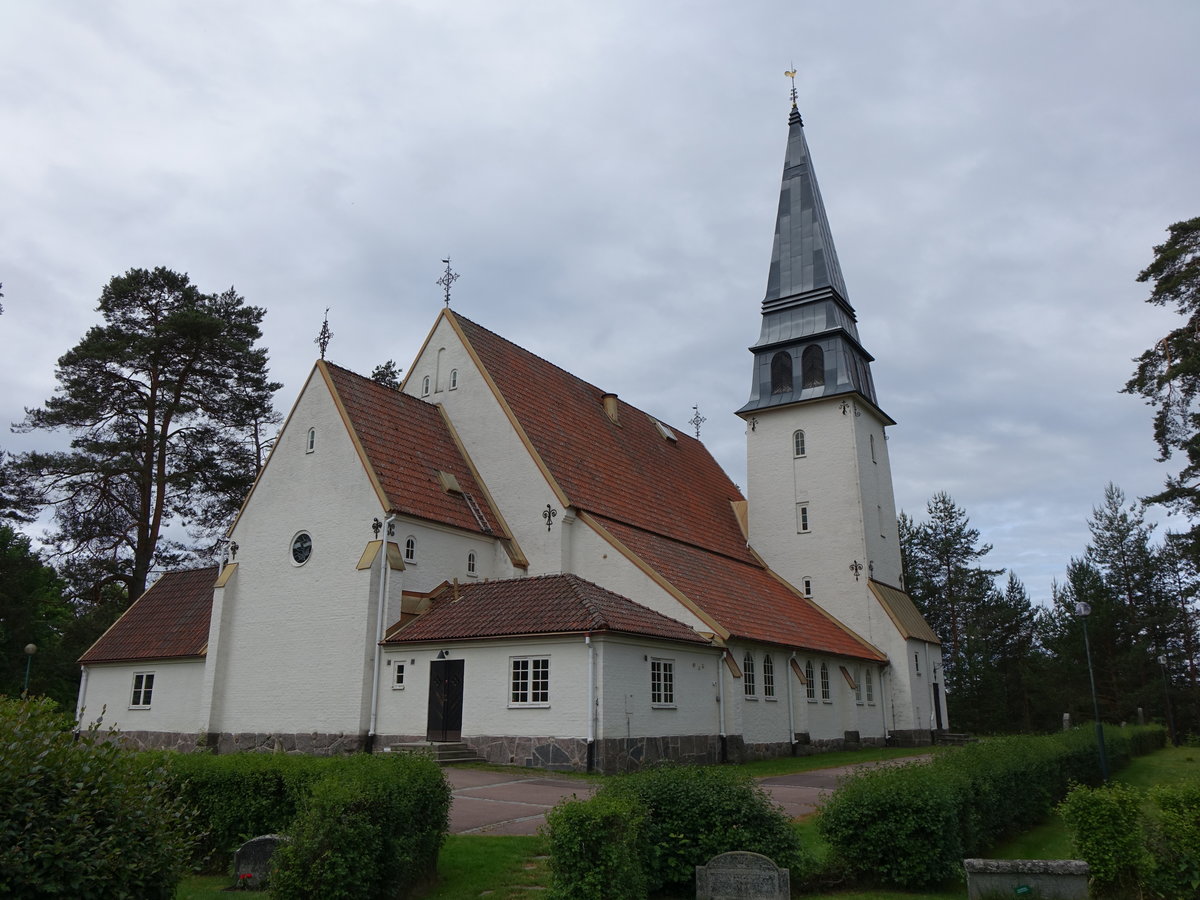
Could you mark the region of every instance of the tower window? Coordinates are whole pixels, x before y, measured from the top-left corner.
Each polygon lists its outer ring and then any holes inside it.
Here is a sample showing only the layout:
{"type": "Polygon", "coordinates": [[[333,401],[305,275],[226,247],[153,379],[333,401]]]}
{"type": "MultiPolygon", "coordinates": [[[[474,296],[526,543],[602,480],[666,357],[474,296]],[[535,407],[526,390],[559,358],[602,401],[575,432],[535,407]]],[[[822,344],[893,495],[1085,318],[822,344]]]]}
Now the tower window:
{"type": "Polygon", "coordinates": [[[802,579],[802,586],[804,595],[807,599],[812,597],[812,579],[807,577],[802,579]]]}
{"type": "Polygon", "coordinates": [[[415,563],[416,540],[414,536],[408,536],[405,541],[404,558],[407,563],[415,563]]]}
{"type": "Polygon", "coordinates": [[[771,358],[771,394],[782,394],[791,393],[793,389],[793,365],[790,353],[783,351],[779,351],[771,358]]]}
{"type": "Polygon", "coordinates": [[[422,396],[424,397],[429,396],[430,392],[431,381],[430,376],[426,375],[422,381],[422,396]]]}
{"type": "Polygon", "coordinates": [[[449,385],[448,383],[449,390],[453,390],[457,389],[458,375],[457,369],[452,369],[449,376],[449,385]]]}
{"type": "Polygon", "coordinates": [[[810,531],[810,526],[809,507],[807,502],[797,504],[797,529],[798,533],[806,533],[810,531]]]}
{"type": "Polygon", "coordinates": [[[306,453],[310,453],[314,452],[315,448],[316,431],[315,428],[309,428],[306,439],[306,453]]]}
{"type": "Polygon", "coordinates": [[[796,430],[793,435],[793,449],[794,457],[804,457],[806,454],[806,447],[805,434],[803,430],[796,430]]]}
{"type": "Polygon", "coordinates": [[[824,350],[818,345],[814,344],[805,348],[801,357],[802,375],[802,387],[809,388],[823,386],[825,382],[824,359],[824,350]]]}
{"type": "Polygon", "coordinates": [[[744,654],[743,663],[744,693],[748,697],[754,697],[756,693],[754,662],[754,656],[748,651],[744,654]]]}

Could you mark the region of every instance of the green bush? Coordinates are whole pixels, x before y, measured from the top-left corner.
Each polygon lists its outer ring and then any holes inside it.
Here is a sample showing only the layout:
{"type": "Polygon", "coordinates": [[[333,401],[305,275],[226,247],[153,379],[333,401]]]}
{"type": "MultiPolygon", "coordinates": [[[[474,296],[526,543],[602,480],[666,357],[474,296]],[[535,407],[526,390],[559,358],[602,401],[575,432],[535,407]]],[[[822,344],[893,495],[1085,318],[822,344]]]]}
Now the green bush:
{"type": "Polygon", "coordinates": [[[290,840],[276,851],[271,886],[272,896],[285,900],[299,900],[314,897],[362,900],[402,897],[436,874],[437,855],[449,826],[450,789],[437,765],[427,758],[390,755],[347,757],[316,785],[288,830],[290,840]]]}
{"type": "Polygon", "coordinates": [[[753,779],[734,770],[722,768],[666,765],[639,772],[605,784],[596,796],[621,798],[638,804],[646,811],[642,832],[642,865],[649,891],[690,887],[694,882],[694,866],[704,864],[715,855],[734,850],[754,851],[772,858],[780,866],[792,869],[794,879],[801,880],[813,866],[786,816],[753,779]]]}
{"type": "Polygon", "coordinates": [[[344,762],[344,758],[260,753],[239,753],[217,756],[205,753],[157,753],[144,755],[167,768],[171,791],[193,812],[200,835],[193,859],[194,866],[200,871],[221,874],[229,872],[236,848],[254,836],[286,832],[315,783],[344,762]]]}
{"type": "Polygon", "coordinates": [[[0,866],[0,895],[25,898],[54,897],[148,900],[174,897],[177,884],[186,869],[191,847],[191,829],[182,804],[167,793],[165,771],[140,761],[94,728],[75,736],[70,719],[57,713],[51,700],[0,700],[0,866]]]}
{"type": "Polygon", "coordinates": [[[631,898],[645,897],[647,892],[640,856],[645,809],[641,804],[631,799],[601,794],[589,801],[567,801],[548,812],[545,830],[548,839],[552,880],[550,896],[556,900],[605,900],[612,897],[631,898]]]}
{"type": "MultiPolygon", "coordinates": [[[[852,876],[910,889],[931,886],[961,872],[962,857],[985,855],[999,840],[1045,819],[1073,783],[1099,783],[1100,777],[1094,730],[1083,728],[1052,736],[996,738],[937,754],[930,763],[883,768],[858,775],[846,781],[821,810],[817,826],[831,846],[831,861],[852,876]]],[[[1163,745],[1164,731],[1157,727],[1106,729],[1105,742],[1110,760],[1119,764],[1135,752],[1148,752],[1163,745]]]]}
{"type": "Polygon", "coordinates": [[[1146,834],[1150,865],[1146,878],[1148,891],[1153,896],[1168,898],[1200,898],[1200,780],[1178,784],[1160,784],[1151,789],[1150,798],[1157,812],[1147,823],[1146,834]]]}
{"type": "Polygon", "coordinates": [[[1071,834],[1076,851],[1089,864],[1093,888],[1100,896],[1129,897],[1138,895],[1137,886],[1147,868],[1148,858],[1145,852],[1141,816],[1142,794],[1134,788],[1116,782],[1097,789],[1080,786],[1073,788],[1058,808],[1071,834]]]}

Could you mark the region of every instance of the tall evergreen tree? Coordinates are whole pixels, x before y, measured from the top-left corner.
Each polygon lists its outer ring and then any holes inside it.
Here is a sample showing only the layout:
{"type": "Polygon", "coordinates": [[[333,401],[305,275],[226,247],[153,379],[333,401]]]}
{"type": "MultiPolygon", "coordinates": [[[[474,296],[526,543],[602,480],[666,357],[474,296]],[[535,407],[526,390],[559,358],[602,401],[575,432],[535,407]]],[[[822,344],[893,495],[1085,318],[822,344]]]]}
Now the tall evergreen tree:
{"type": "MultiPolygon", "coordinates": [[[[1138,282],[1153,282],[1153,288],[1147,302],[1157,306],[1172,306],[1185,320],[1138,357],[1136,369],[1123,391],[1140,395],[1156,410],[1153,419],[1153,433],[1163,461],[1180,451],[1186,460],[1178,475],[1168,477],[1163,491],[1149,498],[1148,502],[1164,504],[1194,521],[1200,520],[1200,335],[1200,217],[1170,225],[1168,241],[1154,248],[1154,261],[1138,275],[1138,282]]],[[[1189,533],[1192,540],[1191,554],[1200,555],[1200,526],[1194,526],[1189,533]]]]}
{"type": "Polygon", "coordinates": [[[133,269],[112,279],[102,290],[98,308],[103,320],[57,362],[57,392],[40,408],[28,410],[18,430],[65,430],[72,436],[69,451],[27,453],[16,459],[21,475],[36,488],[43,503],[53,507],[55,529],[49,539],[68,579],[98,602],[110,584],[121,584],[130,599],[144,591],[152,567],[177,564],[191,553],[178,528],[165,535],[171,522],[202,533],[225,524],[258,471],[267,441],[266,431],[279,421],[270,397],[279,386],[268,378],[266,350],[257,346],[264,309],[247,305],[232,288],[219,294],[203,294],[186,276],[161,267],[153,270],[133,269]]]}
{"type": "Polygon", "coordinates": [[[56,652],[73,616],[70,605],[63,599],[63,585],[53,569],[45,564],[32,549],[29,538],[7,525],[0,523],[0,694],[16,696],[22,692],[27,665],[36,676],[30,679],[30,692],[49,694],[61,703],[72,698],[78,675],[75,669],[66,683],[62,683],[60,657],[56,652]],[[34,660],[30,661],[24,649],[29,643],[38,648],[34,660]]]}
{"type": "Polygon", "coordinates": [[[1023,583],[1010,572],[1004,590],[992,589],[975,605],[967,622],[960,684],[956,694],[951,694],[955,701],[955,727],[970,731],[995,732],[1028,731],[1032,726],[1032,713],[1029,696],[1029,680],[1034,643],[1035,613],[1023,583]]]}
{"type": "Polygon", "coordinates": [[[943,662],[950,703],[966,683],[965,658],[968,626],[975,612],[985,601],[993,590],[993,579],[1003,571],[980,568],[976,563],[991,551],[991,545],[979,543],[981,533],[971,526],[966,512],[945,492],[938,492],[927,504],[927,521],[917,524],[904,513],[899,521],[905,588],[942,642],[943,662]]]}

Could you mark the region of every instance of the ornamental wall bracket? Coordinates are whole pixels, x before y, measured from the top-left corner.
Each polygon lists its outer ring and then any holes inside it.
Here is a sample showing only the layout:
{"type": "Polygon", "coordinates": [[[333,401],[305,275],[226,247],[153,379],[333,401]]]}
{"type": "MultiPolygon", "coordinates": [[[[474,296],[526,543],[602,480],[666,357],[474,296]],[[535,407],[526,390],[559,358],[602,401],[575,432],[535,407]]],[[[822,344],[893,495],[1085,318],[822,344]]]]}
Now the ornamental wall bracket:
{"type": "Polygon", "coordinates": [[[553,523],[553,519],[558,515],[558,511],[551,506],[553,505],[548,503],[545,510],[541,514],[546,521],[547,532],[550,531],[553,523]]]}
{"type": "Polygon", "coordinates": [[[860,575],[864,568],[862,564],[855,559],[849,566],[850,571],[854,574],[856,582],[860,580],[860,575]]]}

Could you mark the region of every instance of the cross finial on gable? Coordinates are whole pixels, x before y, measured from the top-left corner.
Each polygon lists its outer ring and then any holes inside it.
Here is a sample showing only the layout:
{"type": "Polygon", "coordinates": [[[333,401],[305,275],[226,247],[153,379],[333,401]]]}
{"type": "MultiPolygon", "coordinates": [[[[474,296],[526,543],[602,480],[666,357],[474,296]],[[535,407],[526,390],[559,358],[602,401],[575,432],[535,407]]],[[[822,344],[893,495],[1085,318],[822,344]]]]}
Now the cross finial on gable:
{"type": "Polygon", "coordinates": [[[460,277],[459,274],[452,272],[450,265],[450,258],[448,257],[441,260],[447,266],[444,273],[436,283],[444,288],[444,298],[445,304],[448,308],[450,302],[451,285],[460,277]]]}
{"type": "Polygon", "coordinates": [[[687,421],[694,426],[695,430],[696,438],[700,439],[700,426],[708,420],[699,413],[698,404],[693,406],[694,416],[687,421]]]}
{"type": "Polygon", "coordinates": [[[329,327],[328,318],[329,307],[326,307],[323,324],[317,337],[314,341],[318,346],[320,351],[320,358],[324,360],[327,348],[333,335],[329,327]]]}

